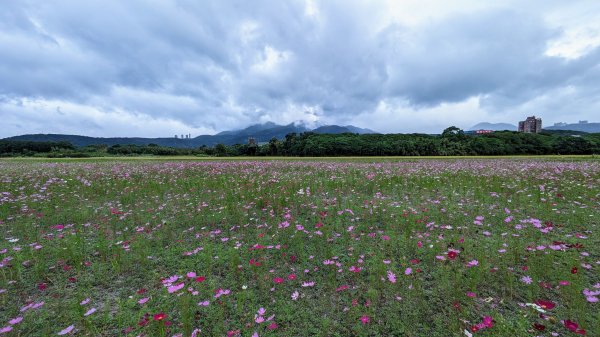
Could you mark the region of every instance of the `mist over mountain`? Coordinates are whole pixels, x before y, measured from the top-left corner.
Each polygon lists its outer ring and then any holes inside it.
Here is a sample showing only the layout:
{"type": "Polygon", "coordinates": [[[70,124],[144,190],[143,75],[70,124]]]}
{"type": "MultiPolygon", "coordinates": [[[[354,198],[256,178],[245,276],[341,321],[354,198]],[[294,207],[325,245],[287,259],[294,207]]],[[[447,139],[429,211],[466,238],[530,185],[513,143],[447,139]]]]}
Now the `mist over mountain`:
{"type": "Polygon", "coordinates": [[[482,122],[475,125],[468,129],[469,130],[485,130],[502,131],[506,130],[513,131],[517,131],[517,126],[512,124],[506,123],[496,123],[482,122]]]}
{"type": "Polygon", "coordinates": [[[361,134],[376,133],[375,131],[368,129],[361,128],[350,125],[344,126],[333,125],[321,126],[314,129],[309,129],[304,123],[291,123],[287,125],[280,125],[270,122],[266,123],[252,125],[243,129],[237,130],[224,131],[214,135],[202,135],[191,138],[177,138],[173,137],[163,138],[119,137],[111,137],[107,138],[99,137],[92,137],[77,135],[53,134],[37,134],[23,135],[5,138],[9,140],[34,141],[66,141],[78,147],[83,146],[99,144],[104,144],[110,146],[118,144],[126,145],[124,144],[142,145],[155,144],[163,146],[182,148],[192,148],[204,145],[209,146],[214,146],[220,143],[227,145],[244,144],[248,142],[249,138],[254,138],[256,142],[268,142],[271,138],[283,139],[288,133],[297,133],[308,132],[336,134],[343,133],[357,133],[361,134]]]}

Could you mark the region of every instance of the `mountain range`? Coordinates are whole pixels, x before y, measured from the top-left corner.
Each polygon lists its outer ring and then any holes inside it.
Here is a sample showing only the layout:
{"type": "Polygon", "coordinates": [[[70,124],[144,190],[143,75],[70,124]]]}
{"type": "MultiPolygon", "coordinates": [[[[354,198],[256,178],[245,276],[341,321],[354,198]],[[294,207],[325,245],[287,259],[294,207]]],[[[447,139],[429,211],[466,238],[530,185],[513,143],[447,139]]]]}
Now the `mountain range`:
{"type": "Polygon", "coordinates": [[[585,123],[579,122],[581,123],[574,123],[570,124],[562,123],[558,123],[552,126],[548,127],[544,127],[544,130],[562,130],[577,131],[591,133],[600,133],[600,123],[589,123],[585,122],[585,123]]]}
{"type": "Polygon", "coordinates": [[[173,137],[165,138],[118,137],[112,137],[108,138],[58,134],[35,134],[23,135],[5,138],[7,140],[32,141],[66,141],[78,147],[90,145],[103,144],[110,146],[118,144],[125,144],[142,145],[155,144],[163,146],[182,148],[192,148],[204,145],[209,146],[213,146],[221,143],[226,145],[243,144],[248,143],[248,139],[252,137],[259,143],[268,142],[271,138],[283,139],[286,134],[293,133],[312,132],[325,134],[354,133],[364,134],[373,133],[377,133],[375,131],[350,125],[345,126],[331,125],[321,126],[314,129],[310,129],[303,124],[297,123],[293,123],[286,125],[280,125],[270,122],[261,124],[257,124],[238,130],[225,131],[212,135],[201,135],[194,138],[177,138],[173,137]]]}
{"type": "Polygon", "coordinates": [[[517,131],[517,126],[507,123],[496,123],[482,122],[472,126],[468,131],[483,130],[504,131],[504,130],[513,131],[517,131]]]}

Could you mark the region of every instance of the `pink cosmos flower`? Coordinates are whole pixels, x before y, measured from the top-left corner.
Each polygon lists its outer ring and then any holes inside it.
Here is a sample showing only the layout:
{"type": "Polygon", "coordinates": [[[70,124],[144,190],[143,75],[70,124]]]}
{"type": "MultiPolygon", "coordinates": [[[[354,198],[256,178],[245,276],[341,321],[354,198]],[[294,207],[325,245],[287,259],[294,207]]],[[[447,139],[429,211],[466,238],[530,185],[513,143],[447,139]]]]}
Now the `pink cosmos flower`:
{"type": "Polygon", "coordinates": [[[387,276],[388,276],[388,280],[392,283],[396,283],[396,276],[392,271],[388,271],[387,276]]]}
{"type": "Polygon", "coordinates": [[[173,275],[166,279],[162,280],[162,283],[166,285],[166,284],[170,284],[173,283],[179,279],[179,276],[175,275],[173,275]]]}
{"type": "Polygon", "coordinates": [[[530,284],[531,284],[533,280],[532,279],[530,276],[523,276],[521,279],[522,282],[529,285],[530,284]]]}
{"type": "Polygon", "coordinates": [[[57,334],[59,335],[65,335],[69,333],[74,329],[74,325],[71,325],[66,328],[62,330],[57,334]]]}
{"type": "Polygon", "coordinates": [[[478,265],[478,261],[476,260],[471,260],[473,261],[469,261],[466,266],[469,267],[473,267],[478,265]]]}
{"type": "Polygon", "coordinates": [[[408,267],[407,269],[406,267],[404,274],[406,275],[410,275],[412,272],[412,268],[408,267]]]}
{"type": "Polygon", "coordinates": [[[9,332],[13,330],[12,326],[6,326],[1,328],[0,329],[0,334],[3,334],[9,332]]]}
{"type": "Polygon", "coordinates": [[[167,289],[169,293],[173,293],[178,291],[182,289],[184,287],[184,283],[182,282],[176,285],[169,286],[167,289]]]}
{"type": "Polygon", "coordinates": [[[360,317],[360,321],[361,321],[363,325],[365,325],[370,322],[370,317],[366,315],[364,315],[360,317]]]}
{"type": "Polygon", "coordinates": [[[138,301],[139,304],[143,304],[147,302],[149,299],[148,297],[144,298],[143,298],[138,301]]]}
{"type": "Polygon", "coordinates": [[[15,325],[19,323],[23,320],[23,317],[19,316],[20,317],[17,317],[13,319],[9,320],[8,324],[9,323],[11,325],[15,325]]]}
{"type": "Polygon", "coordinates": [[[225,290],[219,288],[219,289],[216,290],[216,295],[215,293],[214,298],[218,298],[224,295],[226,295],[230,294],[230,290],[229,289],[225,289],[225,290]]]}

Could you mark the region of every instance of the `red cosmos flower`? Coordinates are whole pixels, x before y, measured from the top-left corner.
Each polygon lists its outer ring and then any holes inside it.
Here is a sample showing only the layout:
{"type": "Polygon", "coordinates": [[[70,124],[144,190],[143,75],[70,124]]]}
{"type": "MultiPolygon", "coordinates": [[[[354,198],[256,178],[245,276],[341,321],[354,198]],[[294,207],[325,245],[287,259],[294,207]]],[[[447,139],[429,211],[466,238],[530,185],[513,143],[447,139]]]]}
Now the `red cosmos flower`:
{"type": "Polygon", "coordinates": [[[420,262],[420,260],[418,259],[411,259],[410,262],[412,264],[419,264],[420,262]]]}
{"type": "Polygon", "coordinates": [[[290,261],[291,263],[295,263],[297,259],[298,258],[294,255],[291,255],[290,257],[290,261]]]}
{"type": "Polygon", "coordinates": [[[199,276],[195,278],[195,282],[201,283],[201,282],[205,281],[206,278],[203,276],[199,276]]]}
{"type": "Polygon", "coordinates": [[[228,331],[227,333],[227,337],[231,337],[236,336],[240,334],[240,330],[231,330],[233,331],[228,331]]]}
{"type": "Polygon", "coordinates": [[[156,321],[160,321],[166,318],[167,316],[167,314],[163,313],[153,314],[153,319],[156,321]]]}
{"type": "Polygon", "coordinates": [[[339,286],[336,290],[336,292],[338,292],[349,289],[349,286],[347,285],[343,285],[339,286]]]}
{"type": "Polygon", "coordinates": [[[553,302],[548,300],[543,300],[539,299],[541,300],[536,300],[534,303],[541,307],[543,309],[547,310],[551,310],[557,305],[553,302]]]}
{"type": "Polygon", "coordinates": [[[274,322],[271,323],[271,324],[267,326],[267,329],[271,330],[275,330],[277,328],[277,324],[274,322]]]}
{"type": "Polygon", "coordinates": [[[569,248],[573,248],[580,249],[584,247],[583,244],[579,243],[574,243],[576,244],[567,244],[568,249],[569,248]]]}
{"type": "Polygon", "coordinates": [[[294,280],[296,279],[296,275],[294,274],[289,274],[287,278],[289,280],[294,280]]]}
{"type": "Polygon", "coordinates": [[[485,327],[490,328],[493,326],[493,318],[490,316],[485,316],[483,317],[483,321],[482,323],[485,327]]]}
{"type": "Polygon", "coordinates": [[[541,331],[543,331],[547,328],[543,325],[538,323],[534,323],[533,326],[536,330],[541,331]]]}
{"type": "Polygon", "coordinates": [[[364,315],[360,317],[360,321],[361,321],[363,325],[365,325],[370,322],[370,317],[366,315],[364,315]]]}
{"type": "Polygon", "coordinates": [[[457,301],[455,301],[452,306],[458,311],[461,311],[461,306],[459,302],[457,301]]]}
{"type": "Polygon", "coordinates": [[[273,282],[277,284],[280,284],[284,282],[284,279],[280,277],[275,277],[274,279],[273,277],[273,282]]]}
{"type": "Polygon", "coordinates": [[[570,320],[563,320],[562,322],[565,327],[569,330],[577,334],[584,335],[586,335],[586,331],[583,329],[579,329],[579,328],[578,324],[570,320]]]}
{"type": "Polygon", "coordinates": [[[573,274],[577,274],[578,270],[578,268],[576,267],[572,267],[571,269],[571,273],[573,274]]]}
{"type": "Polygon", "coordinates": [[[452,260],[453,260],[457,257],[457,253],[453,251],[449,251],[447,254],[448,258],[452,260]]]}
{"type": "Polygon", "coordinates": [[[37,287],[40,291],[44,291],[47,287],[47,284],[45,283],[39,283],[37,286],[37,287]]]}
{"type": "Polygon", "coordinates": [[[148,290],[144,288],[140,288],[142,289],[139,289],[136,293],[141,295],[142,294],[146,293],[147,291],[148,290]]]}

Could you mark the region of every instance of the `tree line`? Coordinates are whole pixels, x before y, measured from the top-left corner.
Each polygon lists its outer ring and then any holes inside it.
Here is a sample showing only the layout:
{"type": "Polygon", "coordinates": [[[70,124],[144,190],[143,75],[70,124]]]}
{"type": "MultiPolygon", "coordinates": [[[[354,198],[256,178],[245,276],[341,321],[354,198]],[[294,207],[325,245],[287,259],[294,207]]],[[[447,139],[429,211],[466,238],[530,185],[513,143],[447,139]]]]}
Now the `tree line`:
{"type": "Polygon", "coordinates": [[[441,156],[484,155],[488,156],[503,155],[600,154],[600,133],[589,134],[564,131],[535,134],[506,131],[477,135],[470,135],[455,127],[449,127],[443,131],[441,135],[415,134],[321,134],[309,132],[297,134],[293,133],[288,134],[281,140],[274,138],[267,143],[255,144],[240,144],[230,145],[218,144],[213,147],[203,146],[191,149],[160,146],[155,144],[143,145],[93,145],[77,148],[66,142],[29,142],[0,140],[0,156],[90,157],[95,156],[131,156],[146,155],[163,156],[184,155],[207,156],[382,156],[441,156]]]}

